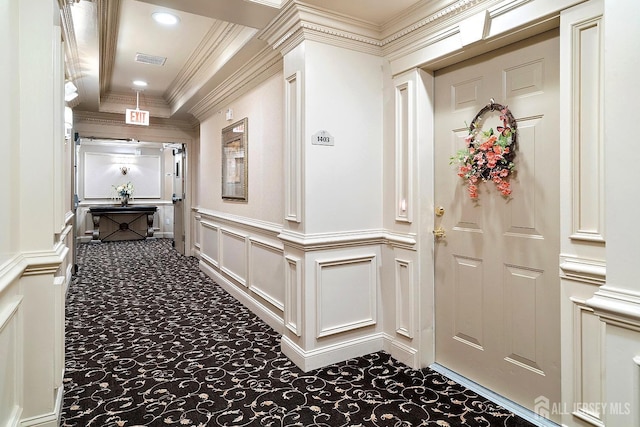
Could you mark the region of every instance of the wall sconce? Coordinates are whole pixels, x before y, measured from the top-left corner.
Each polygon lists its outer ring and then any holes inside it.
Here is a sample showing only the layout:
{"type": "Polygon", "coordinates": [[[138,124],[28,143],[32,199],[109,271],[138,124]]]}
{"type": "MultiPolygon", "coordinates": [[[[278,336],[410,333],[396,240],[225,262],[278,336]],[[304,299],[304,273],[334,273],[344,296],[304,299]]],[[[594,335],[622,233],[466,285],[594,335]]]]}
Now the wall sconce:
{"type": "Polygon", "coordinates": [[[116,163],[122,175],[127,175],[131,169],[131,164],[135,162],[131,156],[123,156],[115,159],[117,160],[113,163],[116,163]]]}
{"type": "Polygon", "coordinates": [[[66,81],[64,86],[65,92],[65,101],[67,102],[71,101],[77,97],[78,97],[78,90],[74,83],[71,81],[66,81]]]}

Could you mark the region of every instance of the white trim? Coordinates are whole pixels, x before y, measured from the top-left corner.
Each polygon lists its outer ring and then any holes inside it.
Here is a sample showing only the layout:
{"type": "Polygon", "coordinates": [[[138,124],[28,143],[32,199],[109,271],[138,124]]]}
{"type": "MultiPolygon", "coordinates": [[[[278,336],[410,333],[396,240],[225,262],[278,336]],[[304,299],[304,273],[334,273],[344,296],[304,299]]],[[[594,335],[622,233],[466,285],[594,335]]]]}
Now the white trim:
{"type": "Polygon", "coordinates": [[[413,369],[420,369],[418,349],[412,347],[402,342],[388,334],[384,333],[384,350],[391,354],[394,359],[408,366],[413,369]]]}
{"type": "Polygon", "coordinates": [[[299,70],[285,78],[285,121],[286,125],[285,136],[285,220],[297,223],[302,221],[303,176],[302,171],[302,162],[304,145],[302,134],[303,125],[302,100],[303,91],[302,78],[302,74],[299,70]]]}
{"type": "Polygon", "coordinates": [[[597,315],[606,323],[618,326],[623,328],[640,332],[640,294],[622,289],[609,286],[602,286],[594,295],[592,298],[586,301],[586,305],[592,308],[597,315]]]}
{"type": "Polygon", "coordinates": [[[274,253],[281,259],[284,257],[284,250],[280,247],[253,237],[248,237],[248,255],[248,287],[250,291],[255,293],[278,309],[284,312],[284,302],[279,300],[255,284],[254,277],[255,277],[254,270],[255,264],[252,260],[251,252],[254,247],[257,248],[274,253]]]}
{"type": "Polygon", "coordinates": [[[353,257],[348,257],[326,260],[316,260],[316,337],[319,338],[341,333],[374,325],[377,323],[377,276],[376,272],[377,268],[377,257],[374,253],[353,257]],[[370,317],[339,325],[329,327],[323,324],[324,316],[323,318],[324,308],[322,304],[323,282],[322,278],[323,269],[330,267],[351,265],[367,263],[368,269],[369,281],[368,285],[369,297],[368,306],[370,317]]]}
{"type": "Polygon", "coordinates": [[[285,326],[296,335],[300,338],[302,331],[302,282],[301,259],[288,255],[285,258],[285,303],[284,310],[285,326]],[[293,296],[295,289],[295,300],[293,296]]]}
{"type": "Polygon", "coordinates": [[[241,276],[224,265],[224,261],[225,257],[224,242],[223,238],[225,234],[237,241],[241,241],[244,247],[245,277],[247,274],[249,269],[247,252],[248,250],[248,235],[242,234],[226,228],[220,227],[219,230],[219,262],[220,270],[234,279],[243,286],[247,288],[247,278],[241,276]]]}
{"type": "Polygon", "coordinates": [[[544,427],[557,427],[559,425],[548,419],[541,417],[530,410],[466,378],[456,373],[437,363],[434,363],[428,367],[437,372],[461,385],[483,397],[503,407],[516,415],[537,426],[544,427]]]}
{"type": "Polygon", "coordinates": [[[18,311],[23,300],[23,296],[17,296],[19,297],[14,297],[12,302],[6,305],[2,311],[0,311],[0,333],[1,333],[18,311]]]}
{"type": "Polygon", "coordinates": [[[242,228],[251,228],[259,230],[265,233],[276,235],[282,231],[282,225],[270,222],[258,220],[251,218],[234,215],[216,211],[212,211],[200,208],[197,208],[197,212],[201,217],[201,223],[205,224],[205,223],[213,225],[209,220],[216,220],[220,222],[229,223],[242,228]]]}
{"type": "Polygon", "coordinates": [[[55,395],[54,411],[50,413],[40,415],[21,420],[19,426],[22,427],[57,427],[59,426],[62,409],[64,393],[63,387],[61,386],[55,390],[56,396],[55,395]]]}
{"type": "Polygon", "coordinates": [[[383,350],[384,346],[384,336],[381,332],[367,336],[345,341],[332,345],[321,347],[310,351],[306,351],[299,347],[296,343],[286,336],[281,337],[281,349],[283,353],[305,372],[315,369],[327,366],[331,364],[383,350]]]}
{"type": "Polygon", "coordinates": [[[278,333],[281,334],[284,332],[284,322],[282,318],[277,315],[255,299],[248,295],[236,286],[230,281],[209,265],[201,261],[199,264],[201,270],[216,282],[220,286],[242,304],[248,308],[278,333]]]}
{"type": "Polygon", "coordinates": [[[395,321],[395,329],[397,333],[410,339],[414,339],[415,321],[415,311],[411,304],[415,299],[415,292],[413,266],[413,261],[395,258],[395,308],[396,312],[395,321]],[[407,269],[408,280],[407,287],[408,295],[404,295],[404,301],[402,301],[401,284],[399,274],[401,266],[407,269]],[[407,327],[402,327],[403,320],[402,318],[403,314],[408,315],[406,319],[407,327]],[[404,313],[402,309],[403,303],[405,301],[408,308],[408,313],[404,313]]]}
{"type": "Polygon", "coordinates": [[[561,278],[569,279],[581,282],[600,286],[606,284],[606,262],[600,261],[560,255],[560,262],[561,278]]]}
{"type": "Polygon", "coordinates": [[[410,79],[403,79],[395,85],[395,196],[395,220],[399,222],[413,223],[413,163],[415,138],[414,134],[415,128],[415,82],[410,79]],[[405,92],[406,100],[406,112],[403,108],[403,91],[405,92]],[[403,128],[404,119],[406,119],[406,128],[403,128]],[[406,166],[403,162],[406,156],[406,166]]]}

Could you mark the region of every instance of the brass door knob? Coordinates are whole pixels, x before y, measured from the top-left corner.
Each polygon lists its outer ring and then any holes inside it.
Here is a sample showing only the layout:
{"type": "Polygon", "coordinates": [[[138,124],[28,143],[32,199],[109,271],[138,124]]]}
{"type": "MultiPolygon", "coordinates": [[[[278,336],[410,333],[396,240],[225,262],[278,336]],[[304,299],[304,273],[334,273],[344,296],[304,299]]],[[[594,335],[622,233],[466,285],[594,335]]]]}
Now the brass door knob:
{"type": "Polygon", "coordinates": [[[434,236],[439,239],[445,238],[446,237],[446,233],[444,229],[442,227],[438,227],[433,230],[433,232],[434,236]]]}

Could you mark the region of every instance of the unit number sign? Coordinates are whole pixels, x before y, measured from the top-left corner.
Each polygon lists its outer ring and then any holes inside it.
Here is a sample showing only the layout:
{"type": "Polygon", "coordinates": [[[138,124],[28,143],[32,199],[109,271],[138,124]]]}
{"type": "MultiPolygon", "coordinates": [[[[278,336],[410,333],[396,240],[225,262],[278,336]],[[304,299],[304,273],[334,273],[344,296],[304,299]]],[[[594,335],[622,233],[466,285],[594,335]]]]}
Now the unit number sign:
{"type": "Polygon", "coordinates": [[[312,136],[312,145],[334,146],[334,137],[326,131],[324,130],[323,130],[316,133],[312,136]]]}

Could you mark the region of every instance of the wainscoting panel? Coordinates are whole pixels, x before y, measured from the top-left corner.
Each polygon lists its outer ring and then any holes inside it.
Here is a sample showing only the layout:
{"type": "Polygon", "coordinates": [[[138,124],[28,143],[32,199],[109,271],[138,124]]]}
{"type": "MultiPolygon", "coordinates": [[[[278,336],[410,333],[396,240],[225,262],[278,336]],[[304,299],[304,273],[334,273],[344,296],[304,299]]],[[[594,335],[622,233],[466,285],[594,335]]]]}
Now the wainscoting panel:
{"type": "Polygon", "coordinates": [[[193,218],[192,225],[192,230],[193,235],[192,239],[194,250],[194,256],[199,256],[201,251],[202,233],[202,223],[201,225],[202,217],[195,211],[191,213],[193,218]]]}
{"type": "Polygon", "coordinates": [[[358,257],[316,261],[317,311],[317,338],[323,337],[376,324],[377,320],[376,308],[377,304],[377,256],[372,254],[358,257]]]}
{"type": "Polygon", "coordinates": [[[3,378],[0,382],[0,425],[17,425],[20,415],[19,409],[22,405],[19,386],[21,379],[18,373],[22,371],[21,348],[18,320],[22,301],[22,297],[15,294],[17,284],[4,289],[0,295],[0,378],[3,378]]]}
{"type": "Polygon", "coordinates": [[[413,281],[413,265],[411,261],[403,260],[395,258],[395,267],[396,311],[396,332],[408,338],[413,338],[414,328],[414,320],[415,316],[413,307],[413,303],[416,298],[413,281]]]}
{"type": "MultiPolygon", "coordinates": [[[[576,402],[604,402],[602,378],[602,369],[603,339],[605,325],[595,313],[581,301],[574,299],[574,329],[576,333],[574,343],[574,354],[578,356],[574,360],[575,390],[574,390],[576,402]]],[[[576,405],[574,415],[594,425],[600,424],[604,425],[603,414],[598,411],[599,407],[595,405],[591,407],[584,405],[580,406],[576,405]]]]}
{"type": "Polygon", "coordinates": [[[200,222],[201,226],[200,231],[201,229],[202,236],[200,254],[201,258],[210,264],[215,267],[219,267],[219,227],[207,221],[201,220],[200,222]]]}
{"type": "Polygon", "coordinates": [[[416,113],[414,89],[415,82],[411,80],[405,80],[396,85],[396,124],[395,147],[396,162],[395,166],[396,174],[396,221],[405,222],[412,222],[413,198],[413,154],[414,138],[413,133],[415,129],[414,122],[416,119],[416,113]]]}
{"type": "Polygon", "coordinates": [[[283,261],[284,253],[283,249],[266,242],[253,238],[249,238],[249,289],[271,304],[279,310],[284,312],[285,290],[283,285],[284,281],[284,265],[283,261]]]}
{"type": "Polygon", "coordinates": [[[572,159],[573,186],[572,191],[573,213],[572,239],[604,242],[604,173],[603,102],[603,41],[602,16],[597,16],[574,26],[572,36],[574,46],[572,67],[573,83],[573,100],[576,112],[571,123],[573,128],[571,144],[573,148],[572,159]]]}
{"type": "Polygon", "coordinates": [[[231,277],[236,281],[243,286],[247,287],[247,235],[234,232],[228,229],[220,228],[220,270],[231,277]]]}
{"type": "Polygon", "coordinates": [[[285,303],[284,312],[285,326],[292,332],[298,336],[302,335],[302,292],[301,288],[302,284],[302,266],[301,259],[289,255],[285,257],[285,303]]]}
{"type": "Polygon", "coordinates": [[[297,71],[286,78],[285,91],[285,118],[286,122],[285,133],[285,216],[286,220],[298,223],[302,221],[302,153],[304,145],[302,138],[302,98],[303,94],[302,75],[301,71],[297,71]]]}

